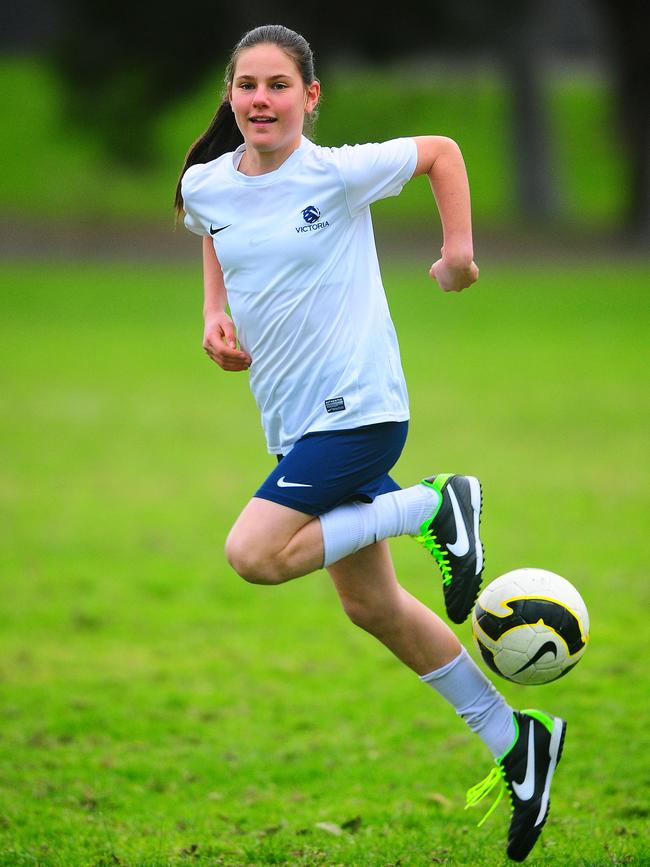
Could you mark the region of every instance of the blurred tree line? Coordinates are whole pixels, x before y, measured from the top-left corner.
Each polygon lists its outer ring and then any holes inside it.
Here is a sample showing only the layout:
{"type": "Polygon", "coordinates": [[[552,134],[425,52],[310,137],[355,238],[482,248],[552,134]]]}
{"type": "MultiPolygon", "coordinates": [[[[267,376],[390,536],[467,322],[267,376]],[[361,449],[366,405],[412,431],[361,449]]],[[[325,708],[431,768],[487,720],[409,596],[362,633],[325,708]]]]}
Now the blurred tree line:
{"type": "Polygon", "coordinates": [[[509,83],[513,129],[513,173],[520,215],[530,223],[544,224],[556,214],[558,198],[552,166],[552,143],[544,101],[544,66],[554,42],[562,41],[566,55],[581,49],[576,34],[589,28],[611,71],[616,96],[617,120],[627,164],[625,231],[646,239],[650,230],[649,128],[650,58],[643,26],[646,9],[639,0],[439,0],[429,5],[406,0],[382,14],[362,4],[331,1],[327,5],[276,0],[271,9],[260,0],[251,0],[243,6],[199,0],[182,8],[148,0],[113,0],[109,3],[90,3],[85,0],[59,0],[55,15],[47,0],[27,0],[27,6],[13,6],[14,23],[25,25],[25,9],[42,21],[47,8],[55,35],[48,43],[49,54],[66,86],[69,115],[86,129],[93,128],[113,156],[133,164],[150,159],[153,118],[170,104],[190,94],[229,52],[246,30],[262,23],[282,23],[302,33],[311,43],[318,64],[342,58],[372,64],[430,55],[497,60],[509,83]]]}

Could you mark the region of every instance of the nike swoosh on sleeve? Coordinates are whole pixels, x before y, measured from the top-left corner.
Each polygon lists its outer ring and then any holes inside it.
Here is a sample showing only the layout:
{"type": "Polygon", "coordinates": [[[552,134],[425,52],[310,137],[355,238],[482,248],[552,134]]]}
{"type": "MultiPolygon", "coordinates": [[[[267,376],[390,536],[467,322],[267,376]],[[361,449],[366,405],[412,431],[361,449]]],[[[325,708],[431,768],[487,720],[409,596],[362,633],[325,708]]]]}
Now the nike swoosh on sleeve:
{"type": "Polygon", "coordinates": [[[451,502],[456,526],[457,537],[455,542],[446,546],[451,553],[457,557],[465,556],[468,552],[470,547],[468,535],[457,498],[450,483],[447,487],[451,502]]]}

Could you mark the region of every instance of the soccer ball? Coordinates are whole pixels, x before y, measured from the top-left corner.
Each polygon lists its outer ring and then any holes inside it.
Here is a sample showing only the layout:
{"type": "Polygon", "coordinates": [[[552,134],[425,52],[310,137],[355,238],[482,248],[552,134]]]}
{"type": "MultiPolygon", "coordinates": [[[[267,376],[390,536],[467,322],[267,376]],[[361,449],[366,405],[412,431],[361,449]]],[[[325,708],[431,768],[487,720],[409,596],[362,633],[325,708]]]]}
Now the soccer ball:
{"type": "Polygon", "coordinates": [[[501,677],[518,684],[544,684],[558,679],[574,667],[584,654],[589,636],[589,616],[584,602],[576,588],[566,579],[552,572],[537,568],[520,568],[501,575],[486,586],[479,596],[472,614],[472,632],[474,641],[486,665],[501,677]]]}

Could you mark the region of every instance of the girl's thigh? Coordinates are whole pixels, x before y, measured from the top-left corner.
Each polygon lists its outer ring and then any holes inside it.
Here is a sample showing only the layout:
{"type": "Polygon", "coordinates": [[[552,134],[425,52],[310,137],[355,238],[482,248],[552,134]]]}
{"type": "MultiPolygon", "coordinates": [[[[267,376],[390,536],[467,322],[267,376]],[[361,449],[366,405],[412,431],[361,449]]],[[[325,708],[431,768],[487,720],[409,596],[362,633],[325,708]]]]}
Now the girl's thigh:
{"type": "Polygon", "coordinates": [[[240,544],[249,545],[257,550],[268,550],[269,554],[284,549],[302,528],[309,523],[318,520],[313,516],[270,500],[253,497],[245,507],[235,522],[230,534],[230,538],[236,538],[240,544]]]}

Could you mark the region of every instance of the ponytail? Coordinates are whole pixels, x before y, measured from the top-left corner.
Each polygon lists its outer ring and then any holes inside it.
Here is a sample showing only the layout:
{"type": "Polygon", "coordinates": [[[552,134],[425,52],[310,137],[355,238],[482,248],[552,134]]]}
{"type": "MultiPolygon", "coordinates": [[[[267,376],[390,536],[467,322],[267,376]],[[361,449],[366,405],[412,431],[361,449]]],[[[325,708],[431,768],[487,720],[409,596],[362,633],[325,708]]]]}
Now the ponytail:
{"type": "Polygon", "coordinates": [[[238,127],[227,96],[222,101],[207,129],[191,146],[187,154],[177,183],[174,200],[175,211],[177,218],[181,216],[184,206],[181,191],[182,178],[187,169],[194,164],[207,162],[236,149],[244,140],[238,127]]]}

